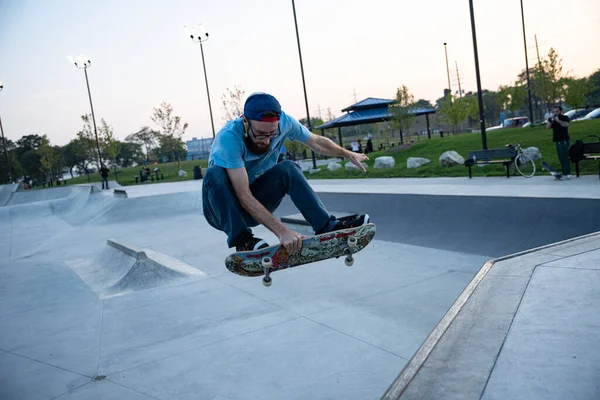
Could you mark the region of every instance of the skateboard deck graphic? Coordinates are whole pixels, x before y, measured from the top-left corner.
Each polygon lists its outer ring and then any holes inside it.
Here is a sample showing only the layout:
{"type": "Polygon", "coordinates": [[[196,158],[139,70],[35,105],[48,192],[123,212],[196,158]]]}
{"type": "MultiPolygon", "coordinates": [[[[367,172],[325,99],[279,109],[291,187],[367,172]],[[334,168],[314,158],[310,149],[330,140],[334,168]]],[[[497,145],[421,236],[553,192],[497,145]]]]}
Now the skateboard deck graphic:
{"type": "Polygon", "coordinates": [[[253,277],[264,275],[263,282],[264,286],[270,286],[271,282],[270,273],[335,257],[346,256],[346,265],[350,266],[354,263],[352,255],[364,249],[371,241],[375,235],[376,229],[375,224],[370,223],[357,227],[344,229],[313,236],[303,237],[301,250],[294,254],[289,254],[285,248],[279,244],[253,251],[234,252],[225,259],[226,268],[237,275],[253,277]]]}
{"type": "Polygon", "coordinates": [[[543,161],[542,162],[542,166],[552,175],[557,179],[561,179],[562,177],[562,175],[552,168],[547,162],[543,161]]]}

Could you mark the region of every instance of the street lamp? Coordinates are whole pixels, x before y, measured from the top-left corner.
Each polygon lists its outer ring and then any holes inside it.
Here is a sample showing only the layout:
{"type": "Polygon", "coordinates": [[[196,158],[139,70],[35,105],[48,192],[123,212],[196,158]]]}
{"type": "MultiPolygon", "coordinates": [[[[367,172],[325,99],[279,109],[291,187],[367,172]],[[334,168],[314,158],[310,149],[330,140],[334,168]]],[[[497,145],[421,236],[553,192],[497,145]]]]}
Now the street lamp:
{"type": "Polygon", "coordinates": [[[204,28],[202,24],[199,24],[195,27],[189,28],[185,25],[184,28],[192,40],[199,43],[201,51],[203,67],[207,93],[211,123],[212,128],[213,138],[215,137],[215,132],[213,118],[210,96],[205,64],[203,51],[203,47],[202,43],[209,39],[209,35],[205,28],[204,28]]]}
{"type": "Polygon", "coordinates": [[[481,84],[480,77],[478,54],[476,37],[476,33],[474,16],[473,5],[473,1],[469,0],[472,33],[474,52],[474,56],[476,71],[476,78],[478,93],[479,113],[480,119],[480,123],[482,139],[482,146],[483,150],[487,150],[487,141],[485,129],[485,125],[483,103],[481,84]]]}
{"type": "Polygon", "coordinates": [[[75,61],[69,54],[66,58],[78,68],[84,70],[86,81],[92,116],[96,141],[98,156],[98,168],[100,169],[102,164],[101,161],[101,155],[100,144],[97,131],[94,111],[92,101],[87,72],[87,68],[91,67],[91,62],[82,52],[75,61]]]}
{"type": "MultiPolygon", "coordinates": [[[[12,182],[11,171],[10,162],[7,149],[6,142],[3,130],[1,118],[0,119],[0,130],[2,137],[3,146],[8,170],[8,180],[10,184],[12,182]]],[[[0,91],[4,90],[3,89],[3,85],[1,81],[0,83],[0,91]]]]}
{"type": "MultiPolygon", "coordinates": [[[[292,0],[292,5],[294,17],[296,32],[298,47],[302,79],[303,83],[305,102],[307,116],[308,130],[312,131],[311,121],[310,119],[306,88],[304,74],[299,36],[298,29],[295,6],[294,0],[292,0]]],[[[312,153],[313,169],[316,169],[316,164],[315,153],[311,150],[312,153]]]]}

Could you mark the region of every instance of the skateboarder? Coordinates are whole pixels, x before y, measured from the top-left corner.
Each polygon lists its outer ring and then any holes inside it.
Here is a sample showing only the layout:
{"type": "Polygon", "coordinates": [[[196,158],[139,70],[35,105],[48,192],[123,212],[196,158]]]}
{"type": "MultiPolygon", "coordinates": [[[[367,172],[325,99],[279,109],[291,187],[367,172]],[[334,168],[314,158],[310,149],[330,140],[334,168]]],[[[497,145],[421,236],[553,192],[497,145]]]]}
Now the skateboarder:
{"type": "Polygon", "coordinates": [[[570,118],[562,113],[562,107],[557,105],[554,109],[554,113],[552,117],[548,118],[546,128],[553,130],[553,140],[555,144],[559,160],[562,167],[562,176],[567,179],[571,179],[571,168],[568,153],[570,145],[570,138],[568,130],[570,118]]]}
{"type": "Polygon", "coordinates": [[[228,122],[216,135],[209,157],[209,166],[203,178],[202,195],[204,216],[211,226],[227,235],[228,246],[240,251],[256,250],[270,245],[264,241],[254,236],[250,228],[261,224],[274,233],[287,250],[293,253],[300,250],[303,235],[289,229],[272,214],[287,193],[316,234],[363,225],[369,222],[368,214],[359,214],[339,219],[329,214],[319,198],[308,183],[299,165],[289,159],[278,162],[280,150],[286,139],[299,141],[318,153],[336,157],[345,157],[362,170],[367,172],[361,162],[369,158],[364,154],[351,152],[337,145],[328,138],[313,134],[295,119],[283,111],[277,99],[267,93],[253,93],[245,102],[243,115],[228,122]]]}

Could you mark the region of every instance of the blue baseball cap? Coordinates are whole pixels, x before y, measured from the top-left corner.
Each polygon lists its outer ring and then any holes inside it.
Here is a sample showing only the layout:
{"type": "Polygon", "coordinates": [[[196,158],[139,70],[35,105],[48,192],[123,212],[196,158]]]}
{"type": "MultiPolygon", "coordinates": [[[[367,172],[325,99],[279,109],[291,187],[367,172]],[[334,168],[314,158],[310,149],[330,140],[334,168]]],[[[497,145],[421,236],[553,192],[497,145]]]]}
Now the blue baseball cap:
{"type": "Polygon", "coordinates": [[[249,119],[254,120],[271,122],[279,120],[279,116],[281,113],[281,107],[277,99],[269,94],[260,92],[258,93],[254,93],[247,98],[244,107],[244,116],[249,119]],[[277,113],[278,117],[264,117],[264,112],[272,111],[277,113]]]}

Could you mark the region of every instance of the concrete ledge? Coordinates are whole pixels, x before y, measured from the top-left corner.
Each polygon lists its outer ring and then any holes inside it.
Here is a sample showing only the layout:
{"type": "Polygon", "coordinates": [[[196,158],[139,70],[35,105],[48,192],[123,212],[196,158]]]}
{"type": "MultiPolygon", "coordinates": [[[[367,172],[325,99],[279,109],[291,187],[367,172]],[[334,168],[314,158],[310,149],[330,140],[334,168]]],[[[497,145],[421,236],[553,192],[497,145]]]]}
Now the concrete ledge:
{"type": "MultiPolygon", "coordinates": [[[[535,268],[539,265],[551,261],[543,257],[550,249],[571,244],[576,255],[577,242],[587,242],[594,239],[600,241],[600,232],[583,236],[528,250],[486,262],[420,347],[382,397],[383,400],[400,399],[480,399],[489,379],[535,268]],[[502,261],[521,258],[523,262],[518,265],[528,273],[522,274],[513,274],[514,269],[501,268],[495,273],[490,273],[497,265],[501,267],[502,261]],[[533,253],[539,254],[541,258],[537,259],[533,253]]],[[[570,256],[566,254],[562,256],[554,256],[554,260],[570,256]]],[[[598,242],[596,248],[600,247],[598,242]]]]}
{"type": "Polygon", "coordinates": [[[123,198],[127,198],[128,196],[126,190],[122,189],[114,189],[113,192],[114,197],[123,198]]]}
{"type": "Polygon", "coordinates": [[[118,241],[114,239],[107,239],[107,245],[123,252],[128,255],[137,259],[146,259],[147,257],[145,253],[141,249],[137,248],[131,244],[122,241],[118,241]]]}

